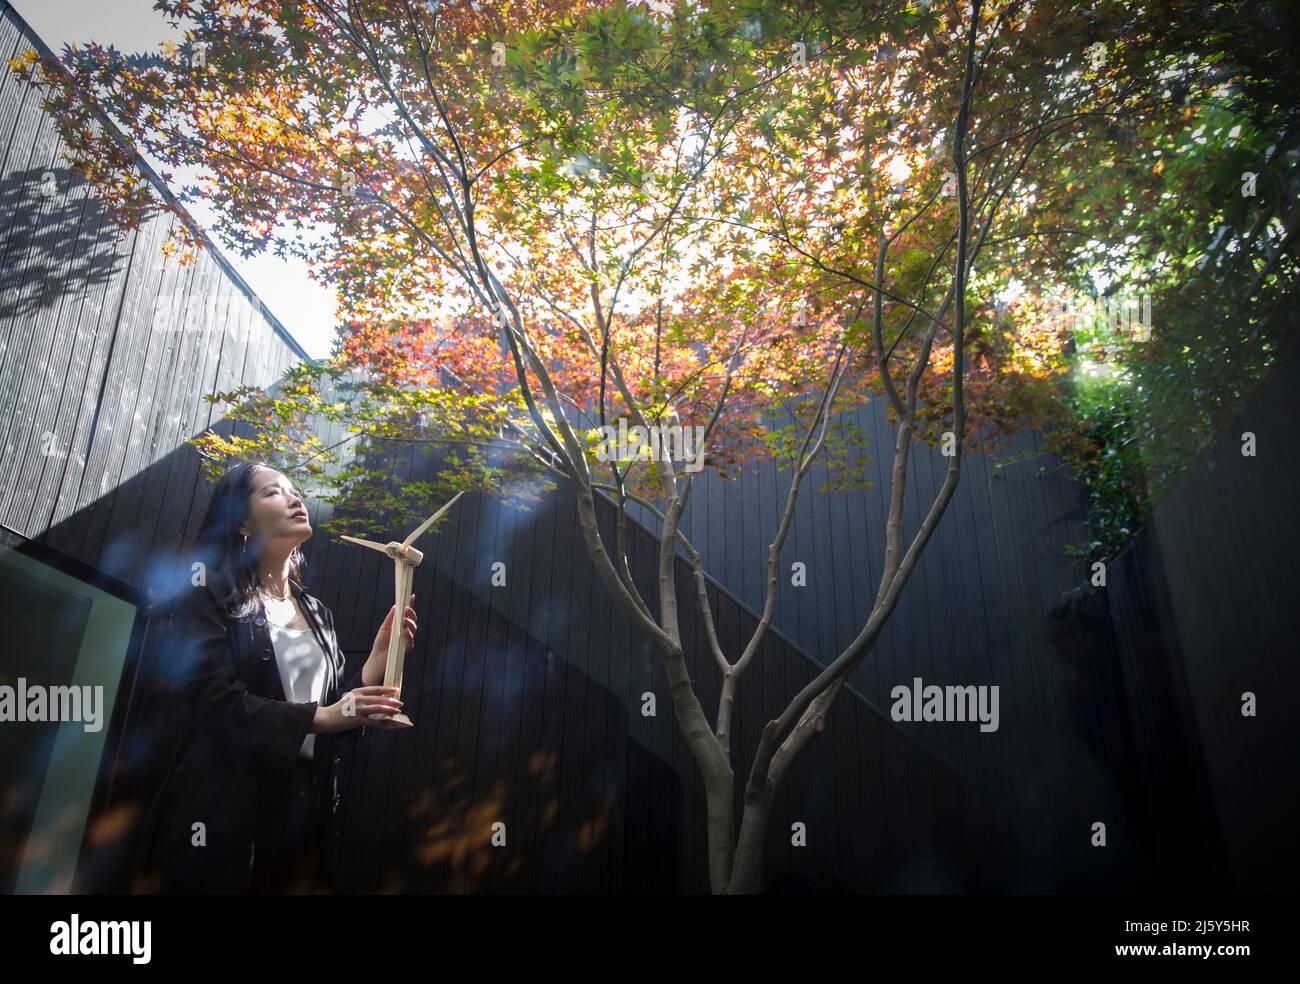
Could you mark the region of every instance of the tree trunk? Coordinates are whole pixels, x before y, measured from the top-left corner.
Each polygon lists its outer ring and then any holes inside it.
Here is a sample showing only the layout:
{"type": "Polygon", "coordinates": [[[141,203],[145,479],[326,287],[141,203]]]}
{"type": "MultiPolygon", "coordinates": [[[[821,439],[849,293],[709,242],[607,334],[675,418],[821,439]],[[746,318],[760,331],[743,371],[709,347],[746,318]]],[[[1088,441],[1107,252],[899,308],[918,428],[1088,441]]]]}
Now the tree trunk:
{"type": "Polygon", "coordinates": [[[757,894],[761,885],[766,834],[775,791],[771,784],[765,783],[761,788],[747,792],[743,809],[740,834],[735,853],[731,877],[723,890],[722,894],[757,894]]]}

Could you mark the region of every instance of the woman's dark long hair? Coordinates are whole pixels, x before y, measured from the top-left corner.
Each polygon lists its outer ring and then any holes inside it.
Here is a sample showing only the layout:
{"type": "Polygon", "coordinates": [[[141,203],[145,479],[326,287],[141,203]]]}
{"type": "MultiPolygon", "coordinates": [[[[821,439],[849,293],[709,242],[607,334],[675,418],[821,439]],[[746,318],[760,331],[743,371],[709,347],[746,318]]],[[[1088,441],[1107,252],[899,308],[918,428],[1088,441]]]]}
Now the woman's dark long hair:
{"type": "MultiPolygon", "coordinates": [[[[245,618],[259,608],[256,593],[259,582],[256,564],[257,538],[250,538],[246,544],[239,528],[251,515],[249,500],[253,476],[260,467],[277,471],[273,466],[257,460],[232,466],[217,482],[195,542],[196,551],[205,563],[212,584],[227,616],[245,618]]],[[[289,579],[300,587],[305,560],[296,546],[289,557],[289,579]]]]}

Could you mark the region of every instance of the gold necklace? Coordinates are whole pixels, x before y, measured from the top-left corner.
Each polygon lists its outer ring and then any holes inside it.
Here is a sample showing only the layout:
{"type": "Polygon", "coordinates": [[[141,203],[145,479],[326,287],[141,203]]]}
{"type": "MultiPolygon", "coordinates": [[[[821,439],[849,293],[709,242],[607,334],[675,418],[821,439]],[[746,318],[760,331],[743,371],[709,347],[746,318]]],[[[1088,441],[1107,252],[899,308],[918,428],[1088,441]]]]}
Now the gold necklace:
{"type": "Polygon", "coordinates": [[[285,594],[281,596],[276,595],[268,591],[259,582],[259,589],[265,597],[282,602],[290,600],[292,594],[290,585],[286,584],[285,594]]]}

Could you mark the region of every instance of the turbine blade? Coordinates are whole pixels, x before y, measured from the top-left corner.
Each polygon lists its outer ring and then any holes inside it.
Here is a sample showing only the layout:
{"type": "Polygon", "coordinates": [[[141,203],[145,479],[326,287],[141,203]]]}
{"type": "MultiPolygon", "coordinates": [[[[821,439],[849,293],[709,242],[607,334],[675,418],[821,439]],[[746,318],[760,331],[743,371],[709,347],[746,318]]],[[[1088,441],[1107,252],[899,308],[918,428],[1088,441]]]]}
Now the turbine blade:
{"type": "Polygon", "coordinates": [[[448,511],[465,492],[463,491],[457,492],[455,496],[440,509],[423,523],[403,541],[402,546],[407,547],[411,546],[414,542],[420,536],[436,521],[448,512],[448,511]]]}
{"type": "Polygon", "coordinates": [[[341,535],[340,538],[345,541],[360,545],[386,553],[387,546],[370,541],[346,535],[341,535]]]}

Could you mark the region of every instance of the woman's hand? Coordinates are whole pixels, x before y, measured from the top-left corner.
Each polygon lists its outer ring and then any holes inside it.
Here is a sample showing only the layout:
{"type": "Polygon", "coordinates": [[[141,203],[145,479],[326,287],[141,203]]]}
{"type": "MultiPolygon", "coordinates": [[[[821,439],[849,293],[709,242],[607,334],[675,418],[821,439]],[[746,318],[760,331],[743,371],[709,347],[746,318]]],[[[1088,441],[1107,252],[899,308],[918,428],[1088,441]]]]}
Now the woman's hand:
{"type": "MultiPolygon", "coordinates": [[[[377,684],[383,681],[387,666],[387,659],[396,605],[390,609],[375,638],[370,655],[363,666],[362,681],[367,684],[373,683],[377,684]]],[[[408,600],[403,626],[405,641],[405,651],[409,651],[412,647],[417,626],[414,605],[415,597],[413,593],[408,600]]]]}
{"type": "Polygon", "coordinates": [[[337,733],[364,726],[395,727],[390,722],[375,715],[390,715],[400,713],[403,703],[397,696],[397,689],[380,686],[362,686],[350,691],[334,704],[317,707],[312,724],[311,733],[337,733]]]}

